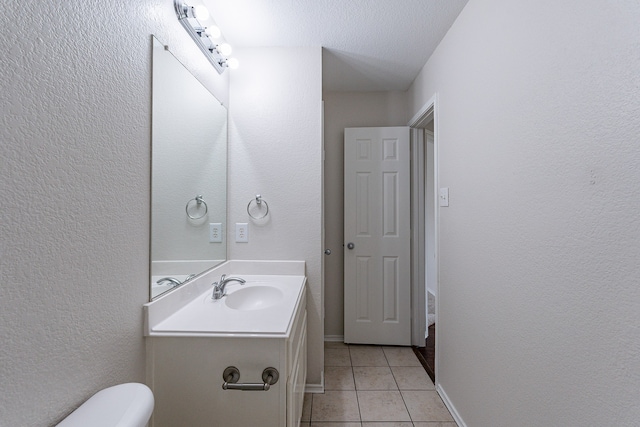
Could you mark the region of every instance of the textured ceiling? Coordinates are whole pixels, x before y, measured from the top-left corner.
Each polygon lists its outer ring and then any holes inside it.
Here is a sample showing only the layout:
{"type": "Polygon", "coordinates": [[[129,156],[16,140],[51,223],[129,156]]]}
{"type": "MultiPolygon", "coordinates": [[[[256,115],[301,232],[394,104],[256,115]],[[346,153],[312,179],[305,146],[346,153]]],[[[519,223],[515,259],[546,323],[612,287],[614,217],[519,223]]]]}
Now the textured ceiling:
{"type": "Polygon", "coordinates": [[[323,89],[335,91],[356,91],[407,90],[468,0],[203,0],[229,43],[236,47],[323,46],[323,89]]]}

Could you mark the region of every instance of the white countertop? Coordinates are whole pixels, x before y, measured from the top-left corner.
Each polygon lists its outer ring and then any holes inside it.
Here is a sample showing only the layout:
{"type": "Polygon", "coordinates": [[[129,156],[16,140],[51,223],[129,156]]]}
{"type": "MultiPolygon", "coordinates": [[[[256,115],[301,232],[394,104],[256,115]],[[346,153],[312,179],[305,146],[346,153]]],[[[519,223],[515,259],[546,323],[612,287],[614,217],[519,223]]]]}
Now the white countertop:
{"type": "MultiPolygon", "coordinates": [[[[284,268],[285,274],[255,274],[260,268],[236,268],[240,265],[236,263],[230,267],[226,265],[214,269],[208,279],[204,277],[201,283],[187,284],[191,289],[177,289],[155,301],[145,304],[145,335],[150,336],[211,336],[240,337],[247,336],[274,337],[286,337],[290,332],[292,318],[301,300],[306,282],[303,263],[301,268],[284,268]],[[227,300],[233,293],[251,288],[267,286],[281,291],[282,295],[273,304],[263,308],[245,310],[232,308],[227,304],[227,300]],[[220,274],[227,274],[227,277],[240,277],[247,282],[242,285],[236,282],[231,282],[226,286],[227,296],[218,300],[211,300],[213,288],[210,284],[203,286],[204,280],[213,282],[212,278],[219,279],[220,274]],[[242,274],[243,271],[254,274],[242,274]]],[[[268,273],[276,273],[279,269],[272,269],[268,273]]]]}

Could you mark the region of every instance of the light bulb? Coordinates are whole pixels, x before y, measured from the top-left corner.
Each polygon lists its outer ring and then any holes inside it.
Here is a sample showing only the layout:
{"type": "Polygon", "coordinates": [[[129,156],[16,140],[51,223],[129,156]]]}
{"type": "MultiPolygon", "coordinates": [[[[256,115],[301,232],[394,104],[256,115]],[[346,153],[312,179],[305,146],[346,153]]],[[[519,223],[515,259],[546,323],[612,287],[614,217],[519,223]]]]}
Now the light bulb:
{"type": "Polygon", "coordinates": [[[220,37],[221,35],[221,31],[218,27],[214,25],[206,28],[205,33],[212,38],[216,39],[220,37]]]}
{"type": "Polygon", "coordinates": [[[239,62],[237,58],[231,58],[226,61],[229,68],[232,69],[237,69],[239,66],[239,62]]]}
{"type": "Polygon", "coordinates": [[[232,47],[227,43],[223,43],[217,46],[217,48],[218,52],[225,56],[229,56],[232,52],[232,47]]]}
{"type": "Polygon", "coordinates": [[[205,21],[209,18],[210,14],[207,8],[203,5],[199,5],[194,7],[194,17],[200,21],[205,21]]]}

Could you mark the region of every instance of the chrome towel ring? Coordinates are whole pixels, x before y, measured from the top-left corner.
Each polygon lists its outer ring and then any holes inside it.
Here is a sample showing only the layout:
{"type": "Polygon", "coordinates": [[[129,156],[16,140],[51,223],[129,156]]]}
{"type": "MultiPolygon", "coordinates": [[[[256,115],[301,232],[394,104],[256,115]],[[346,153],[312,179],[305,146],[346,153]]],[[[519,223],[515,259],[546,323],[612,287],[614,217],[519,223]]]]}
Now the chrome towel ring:
{"type": "Polygon", "coordinates": [[[204,200],[202,195],[198,195],[194,198],[189,200],[185,206],[185,210],[187,215],[190,219],[195,220],[203,218],[208,212],[208,207],[205,201],[204,200]],[[203,214],[199,216],[192,216],[189,212],[189,207],[192,201],[196,201],[196,207],[199,208],[203,203],[205,209],[203,214]]]}
{"type": "Polygon", "coordinates": [[[266,217],[269,213],[269,209],[268,205],[266,201],[262,199],[261,195],[257,194],[255,199],[251,199],[247,206],[247,212],[250,217],[256,220],[262,219],[266,217]],[[257,210],[265,212],[260,216],[254,216],[251,212],[251,206],[254,201],[256,206],[257,210]]]}

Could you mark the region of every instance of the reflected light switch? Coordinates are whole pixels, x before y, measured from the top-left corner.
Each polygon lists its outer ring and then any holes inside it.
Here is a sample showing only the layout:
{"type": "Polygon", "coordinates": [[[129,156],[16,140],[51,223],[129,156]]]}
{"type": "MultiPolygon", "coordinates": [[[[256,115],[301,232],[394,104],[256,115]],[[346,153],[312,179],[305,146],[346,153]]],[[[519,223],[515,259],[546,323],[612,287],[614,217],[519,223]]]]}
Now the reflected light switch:
{"type": "Polygon", "coordinates": [[[222,224],[220,223],[209,223],[209,242],[212,243],[221,243],[222,241],[222,224]]]}
{"type": "Polygon", "coordinates": [[[439,206],[444,207],[448,207],[449,205],[449,187],[439,188],[439,206]]]}

